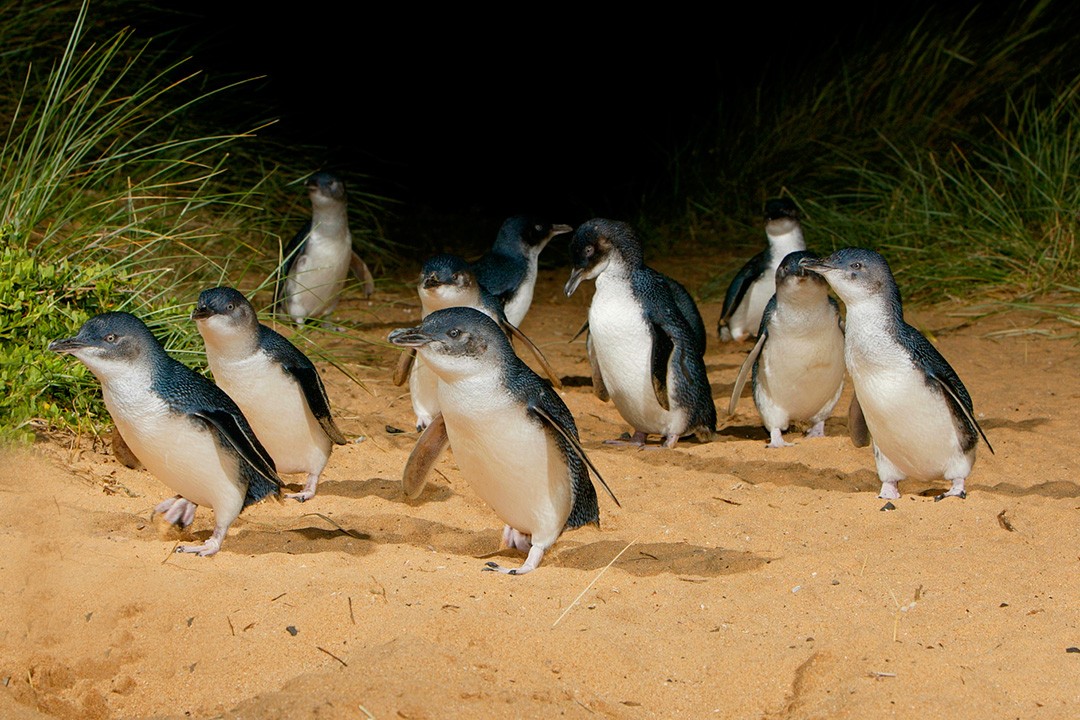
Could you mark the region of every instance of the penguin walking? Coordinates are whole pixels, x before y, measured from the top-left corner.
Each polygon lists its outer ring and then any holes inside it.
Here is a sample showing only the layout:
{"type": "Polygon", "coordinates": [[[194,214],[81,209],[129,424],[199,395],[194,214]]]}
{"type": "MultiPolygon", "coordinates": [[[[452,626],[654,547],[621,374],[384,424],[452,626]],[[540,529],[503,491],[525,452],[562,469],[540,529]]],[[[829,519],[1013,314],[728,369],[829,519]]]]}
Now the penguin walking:
{"type": "Polygon", "coordinates": [[[348,442],[333,420],[324,385],[316,368],[306,356],[279,333],[259,323],[253,307],[239,291],[229,286],[203,290],[191,316],[204,340],[208,364],[215,381],[239,406],[259,439],[272,457],[279,473],[306,473],[303,491],[285,495],[302,502],[314,497],[321,474],[329,459],[333,445],[343,445],[348,442]]]}
{"type": "Polygon", "coordinates": [[[300,326],[308,319],[316,319],[330,314],[336,308],[350,268],[362,282],[365,297],[370,297],[374,291],[374,281],[367,265],[355,252],[348,224],[346,192],[344,182],[328,172],[317,172],[306,182],[312,206],[312,217],[294,237],[284,252],[284,267],[275,291],[275,303],[278,309],[300,326]]]}
{"type": "Polygon", "coordinates": [[[281,483],[272,460],[235,403],[215,385],[169,356],[142,321],[129,313],[113,312],[93,317],[84,324],[76,336],[50,343],[49,350],[76,356],[101,382],[105,405],[130,449],[149,471],[180,496],[162,502],[155,510],[163,512],[167,521],[184,526],[191,524],[197,504],[212,507],[214,514],[214,531],[202,545],[179,546],[176,551],[208,556],[218,552],[229,527],[245,507],[268,496],[278,497],[281,483]]]}
{"type": "MultiPolygon", "coordinates": [[[[561,382],[541,351],[509,321],[500,302],[480,285],[469,263],[462,257],[450,254],[440,254],[428,259],[422,268],[417,288],[422,310],[422,319],[435,311],[451,307],[472,307],[492,318],[511,337],[522,341],[531,351],[555,387],[561,387],[561,382]]],[[[409,348],[403,352],[394,376],[394,383],[400,387],[408,377],[410,388],[410,397],[416,417],[416,430],[421,431],[429,425],[438,413],[437,375],[428,369],[421,358],[417,358],[415,348],[409,348]]]]}
{"type": "Polygon", "coordinates": [[[765,308],[755,345],[743,363],[731,396],[728,412],[733,415],[748,377],[752,375],[753,397],[763,424],[770,433],[770,448],[789,446],[781,434],[794,422],[810,423],[805,437],[824,437],[824,424],[838,401],[845,383],[844,338],[837,302],[828,295],[828,283],[819,275],[802,267],[800,261],[817,259],[806,250],[787,254],[776,271],[776,292],[765,308]]]}
{"type": "Polygon", "coordinates": [[[402,484],[408,497],[418,497],[432,464],[448,441],[454,449],[454,457],[468,483],[504,522],[503,543],[528,553],[525,563],[513,570],[489,561],[487,569],[521,575],[536,569],[564,529],[599,523],[599,504],[586,465],[607,490],[606,484],[581,447],[573,417],[558,395],[515,355],[505,334],[492,319],[472,307],[454,307],[430,313],[419,327],[395,330],[388,338],[393,344],[416,349],[423,360],[439,377],[438,391],[441,416],[422,434],[406,466],[402,484]]]}
{"type": "Polygon", "coordinates": [[[532,302],[538,270],[538,257],[554,236],[571,232],[573,228],[564,224],[552,224],[536,218],[524,216],[514,216],[507,219],[501,227],[492,248],[474,263],[473,270],[481,286],[501,302],[510,325],[520,326],[532,302]]]}
{"type": "Polygon", "coordinates": [[[643,447],[648,434],[662,435],[665,447],[674,447],[682,435],[695,434],[702,442],[713,437],[716,427],[716,412],[704,364],[704,325],[692,300],[680,285],[681,294],[672,290],[674,281],[644,265],[641,243],[629,224],[596,218],[585,223],[575,231],[571,244],[572,271],[564,291],[570,297],[584,279],[595,279],[596,287],[589,310],[588,323],[591,352],[595,357],[594,374],[599,374],[604,389],[624,419],[636,430],[631,443],[643,447]]]}
{"type": "Polygon", "coordinates": [[[846,306],[845,359],[855,392],[849,419],[849,430],[856,446],[864,446],[872,436],[877,470],[882,484],[880,498],[899,498],[898,481],[908,477],[926,480],[943,478],[952,484],[948,491],[936,497],[966,497],[965,482],[975,461],[977,443],[980,436],[993,454],[993,449],[974,416],[972,400],[953,368],[922,334],[904,321],[900,294],[885,258],[872,250],[846,247],[821,260],[803,259],[803,267],[823,275],[846,306]]]}
{"type": "Polygon", "coordinates": [[[750,259],[738,272],[730,284],[725,297],[717,330],[723,342],[744,340],[758,331],[764,308],[775,291],[775,273],[784,257],[789,253],[806,249],[799,213],[794,203],[785,197],[768,200],[765,206],[765,228],[768,241],[768,248],[750,259]]]}

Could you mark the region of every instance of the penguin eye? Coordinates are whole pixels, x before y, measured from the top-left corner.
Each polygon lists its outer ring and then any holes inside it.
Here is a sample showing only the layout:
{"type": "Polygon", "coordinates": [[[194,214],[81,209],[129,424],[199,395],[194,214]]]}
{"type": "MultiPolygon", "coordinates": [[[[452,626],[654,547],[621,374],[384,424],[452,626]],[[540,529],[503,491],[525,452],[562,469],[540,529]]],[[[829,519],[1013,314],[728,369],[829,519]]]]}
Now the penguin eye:
{"type": "Polygon", "coordinates": [[[115,343],[117,339],[116,333],[109,333],[103,338],[106,342],[111,343],[115,343]]]}
{"type": "Polygon", "coordinates": [[[591,245],[587,245],[584,250],[584,254],[586,258],[590,258],[595,252],[595,248],[591,245]]]}
{"type": "Polygon", "coordinates": [[[852,270],[858,270],[862,268],[862,263],[857,261],[853,262],[850,266],[852,270]]]}
{"type": "Polygon", "coordinates": [[[461,330],[457,328],[453,328],[448,332],[448,336],[453,339],[458,338],[461,334],[461,330]]]}
{"type": "Polygon", "coordinates": [[[233,303],[228,303],[226,307],[227,312],[228,311],[232,311],[234,308],[235,307],[233,303]]]}
{"type": "Polygon", "coordinates": [[[539,224],[535,224],[537,225],[534,225],[534,230],[539,233],[543,230],[543,226],[539,224]]]}

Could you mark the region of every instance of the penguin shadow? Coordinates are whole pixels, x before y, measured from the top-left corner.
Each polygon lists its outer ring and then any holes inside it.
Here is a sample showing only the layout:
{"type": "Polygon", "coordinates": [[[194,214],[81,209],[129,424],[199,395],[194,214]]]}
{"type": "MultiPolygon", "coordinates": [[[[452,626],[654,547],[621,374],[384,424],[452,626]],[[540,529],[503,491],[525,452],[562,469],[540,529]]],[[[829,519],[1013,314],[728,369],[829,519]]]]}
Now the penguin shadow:
{"type": "Polygon", "coordinates": [[[986,418],[979,421],[980,426],[986,431],[997,429],[1007,429],[1022,432],[1037,432],[1040,427],[1049,423],[1051,419],[1047,417],[1037,417],[1014,421],[1001,418],[986,418]]]}
{"type": "MultiPolygon", "coordinates": [[[[647,577],[664,574],[712,577],[753,571],[771,560],[749,552],[699,546],[683,542],[671,543],[651,543],[635,544],[613,563],[613,567],[621,569],[634,576],[647,577]]],[[[603,540],[585,545],[560,550],[556,544],[556,553],[545,559],[545,564],[585,571],[593,571],[607,566],[616,555],[626,547],[627,543],[621,540],[603,540]]]]}
{"type": "Polygon", "coordinates": [[[561,377],[560,380],[564,388],[592,388],[593,385],[591,377],[575,375],[567,375],[561,377]]]}
{"type": "MultiPolygon", "coordinates": [[[[378,477],[374,477],[366,480],[331,480],[319,483],[317,497],[324,495],[355,499],[375,497],[390,501],[402,501],[411,505],[432,502],[443,502],[454,496],[453,491],[443,483],[428,482],[420,499],[411,502],[405,498],[401,481],[378,477]]],[[[290,491],[297,491],[303,487],[299,484],[287,486],[290,491]]],[[[286,502],[296,502],[291,499],[286,502]]]]}
{"type": "Polygon", "coordinates": [[[722,437],[731,438],[737,440],[758,441],[764,444],[768,442],[770,436],[761,424],[751,425],[743,425],[729,424],[717,430],[717,435],[722,437]]]}

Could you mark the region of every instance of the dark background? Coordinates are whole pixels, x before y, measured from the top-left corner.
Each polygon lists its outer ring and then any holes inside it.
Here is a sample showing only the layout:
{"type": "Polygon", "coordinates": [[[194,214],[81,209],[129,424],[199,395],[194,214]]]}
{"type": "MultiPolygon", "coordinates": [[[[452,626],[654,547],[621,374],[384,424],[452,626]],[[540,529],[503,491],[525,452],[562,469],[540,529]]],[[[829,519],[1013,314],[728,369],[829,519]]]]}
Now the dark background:
{"type": "Polygon", "coordinates": [[[352,176],[371,175],[367,189],[402,200],[406,209],[478,213],[497,217],[524,211],[583,220],[592,215],[633,216],[655,197],[669,195],[678,164],[720,142],[721,118],[739,104],[755,102],[756,92],[780,92],[796,70],[818,64],[826,73],[838,57],[892,25],[920,17],[929,4],[921,2],[851,12],[825,3],[719,4],[695,12],[651,9],[649,14],[548,9],[530,15],[518,9],[469,10],[469,14],[427,10],[418,6],[402,10],[375,9],[361,4],[291,3],[287,14],[259,4],[196,1],[172,3],[154,30],[175,30],[179,47],[194,54],[194,64],[217,78],[267,76],[255,86],[256,106],[221,106],[222,120],[239,124],[273,116],[281,120],[262,135],[306,148],[312,164],[352,176]]]}

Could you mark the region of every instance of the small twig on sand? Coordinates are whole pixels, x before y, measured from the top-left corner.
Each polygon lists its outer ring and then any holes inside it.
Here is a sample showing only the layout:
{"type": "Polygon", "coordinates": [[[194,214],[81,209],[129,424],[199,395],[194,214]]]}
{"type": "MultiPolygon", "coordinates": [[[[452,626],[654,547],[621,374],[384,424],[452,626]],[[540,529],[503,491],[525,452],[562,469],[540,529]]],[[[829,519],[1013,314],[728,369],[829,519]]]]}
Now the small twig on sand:
{"type": "Polygon", "coordinates": [[[591,588],[608,569],[616,561],[637,541],[637,537],[629,543],[603,568],[599,572],[588,585],[560,615],[552,625],[553,629],[557,625],[591,588]]]}
{"type": "Polygon", "coordinates": [[[340,663],[344,667],[348,667],[346,662],[329,651],[319,646],[316,646],[316,650],[317,649],[326,654],[340,663]]]}

